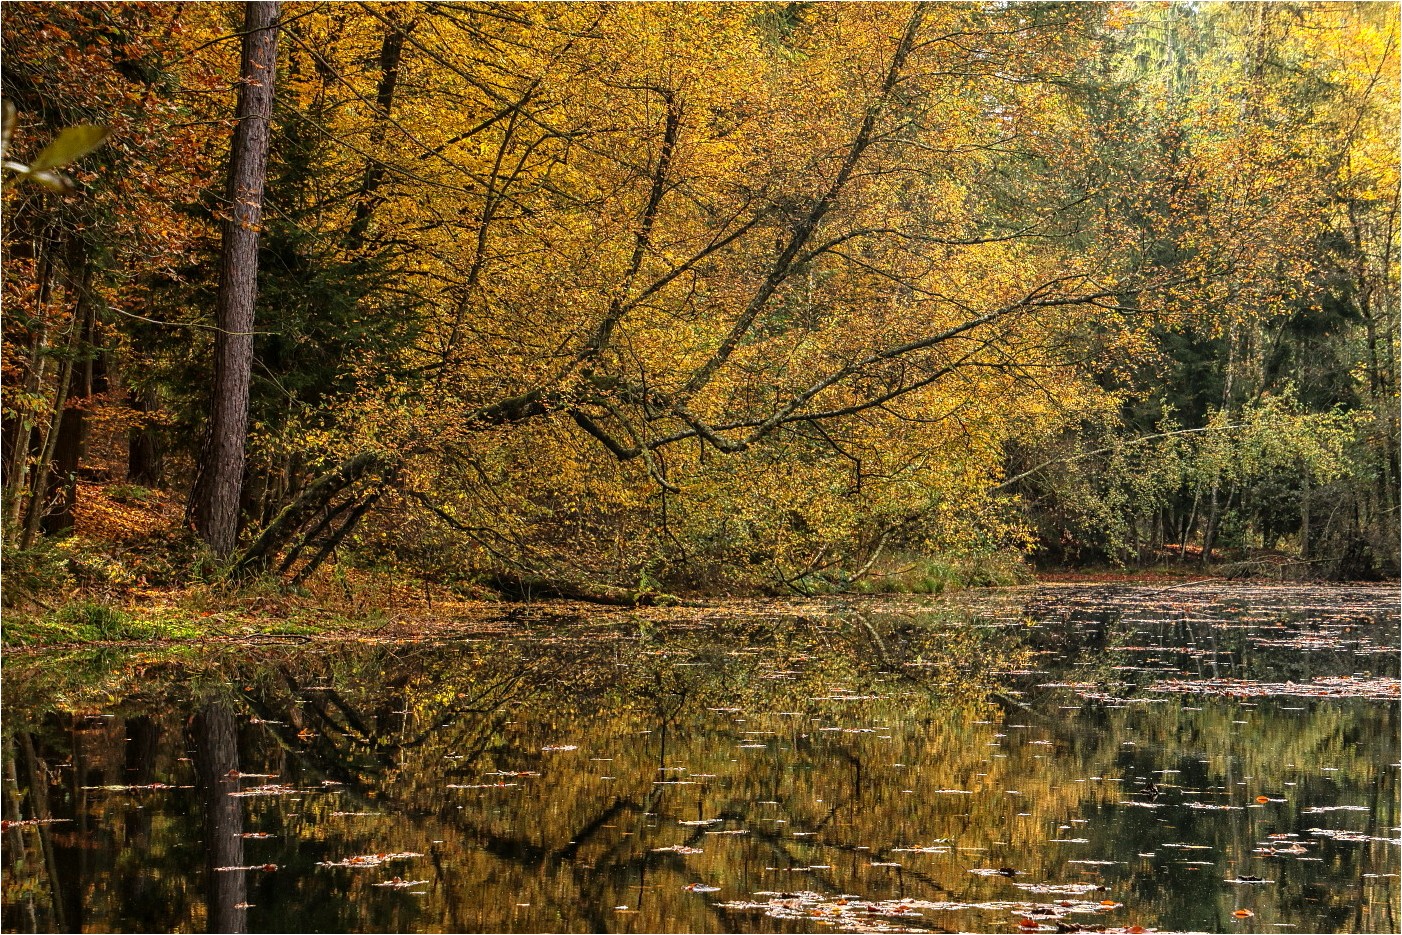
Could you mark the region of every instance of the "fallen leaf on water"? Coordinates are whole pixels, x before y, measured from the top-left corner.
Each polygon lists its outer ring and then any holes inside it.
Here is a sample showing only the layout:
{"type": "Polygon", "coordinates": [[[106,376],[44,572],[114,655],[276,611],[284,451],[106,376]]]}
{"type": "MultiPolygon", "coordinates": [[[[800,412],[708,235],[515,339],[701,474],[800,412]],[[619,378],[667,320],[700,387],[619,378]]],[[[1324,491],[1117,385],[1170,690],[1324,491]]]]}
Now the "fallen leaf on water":
{"type": "Polygon", "coordinates": [[[131,792],[140,791],[161,791],[179,789],[190,789],[194,786],[175,786],[159,782],[149,784],[133,785],[114,785],[86,786],[80,787],[85,791],[131,792]]]}
{"type": "Polygon", "coordinates": [[[404,880],[397,876],[390,880],[371,884],[371,886],[393,888],[407,888],[419,885],[427,884],[429,880],[404,880]]]}
{"type": "MultiPolygon", "coordinates": [[[[1081,895],[1091,892],[1106,890],[1105,885],[1090,883],[1049,884],[1013,883],[1015,887],[1032,893],[1048,895],[1081,895]]],[[[1065,905],[1072,905],[1066,901],[1065,905]]]]}
{"type": "Polygon", "coordinates": [[[1402,839],[1371,836],[1361,832],[1338,829],[1328,829],[1312,828],[1308,830],[1311,835],[1329,838],[1337,841],[1354,842],[1376,842],[1402,844],[1402,839]]]}
{"type": "Polygon", "coordinates": [[[231,797],[254,797],[287,795],[319,790],[301,790],[289,785],[277,784],[265,784],[248,789],[227,793],[231,797]]]}
{"type": "Polygon", "coordinates": [[[381,853],[355,856],[339,861],[319,861],[317,866],[334,867],[347,867],[360,868],[375,867],[391,860],[401,860],[422,857],[422,853],[412,852],[401,852],[397,853],[381,853]]]}
{"type": "Polygon", "coordinates": [[[704,849],[678,844],[668,846],[653,848],[653,852],[671,852],[685,855],[702,853],[704,849]]]}
{"type": "Polygon", "coordinates": [[[0,821],[0,831],[8,830],[14,827],[25,827],[64,822],[71,822],[73,819],[63,818],[46,818],[42,819],[12,820],[6,820],[0,821]]]}

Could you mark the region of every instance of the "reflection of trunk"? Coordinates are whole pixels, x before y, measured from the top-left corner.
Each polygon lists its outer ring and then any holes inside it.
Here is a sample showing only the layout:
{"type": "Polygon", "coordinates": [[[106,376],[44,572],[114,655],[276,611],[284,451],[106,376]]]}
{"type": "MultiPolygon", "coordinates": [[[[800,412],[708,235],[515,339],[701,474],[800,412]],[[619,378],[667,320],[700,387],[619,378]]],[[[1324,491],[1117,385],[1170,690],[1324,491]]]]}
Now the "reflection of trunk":
{"type": "MultiPolygon", "coordinates": [[[[67,880],[61,880],[54,847],[49,828],[44,824],[40,824],[38,830],[41,852],[50,887],[50,893],[55,925],[58,931],[79,931],[75,920],[70,919],[67,913],[64,898],[67,880]]],[[[21,753],[26,767],[31,815],[42,822],[51,817],[48,805],[48,783],[42,773],[31,733],[21,732],[19,736],[21,753]]]]}
{"type": "MultiPolygon", "coordinates": [[[[17,768],[18,755],[13,734],[5,741],[3,811],[4,821],[17,822],[23,819],[20,806],[21,790],[17,768]]],[[[5,835],[4,845],[9,856],[8,868],[18,867],[20,860],[28,863],[23,830],[17,825],[13,825],[5,835]]],[[[23,900],[30,931],[35,932],[41,931],[35,894],[32,888],[23,900]]]]}
{"type": "Polygon", "coordinates": [[[247,931],[246,880],[244,871],[215,871],[217,867],[241,866],[243,862],[242,818],[240,801],[229,794],[237,790],[238,753],[236,720],[227,704],[215,702],[205,707],[195,721],[195,763],[205,804],[205,844],[207,856],[208,931],[238,934],[247,931]]]}
{"type": "MultiPolygon", "coordinates": [[[[125,784],[136,785],[148,785],[155,781],[155,766],[160,730],[156,722],[144,715],[131,718],[126,721],[125,774],[121,781],[125,784]]],[[[143,839],[150,832],[152,809],[130,809],[126,816],[126,832],[129,840],[139,836],[143,839]]]]}
{"type": "MultiPolygon", "coordinates": [[[[133,785],[148,785],[155,781],[155,769],[160,728],[152,718],[143,715],[126,719],[125,770],[121,783],[133,785]]],[[[126,811],[124,819],[124,831],[126,844],[133,852],[144,853],[149,848],[154,809],[148,808],[134,808],[126,811]]],[[[159,906],[163,902],[155,887],[155,875],[148,873],[137,873],[126,879],[126,891],[132,905],[159,906]]],[[[158,930],[148,919],[146,926],[154,931],[158,930]]]]}

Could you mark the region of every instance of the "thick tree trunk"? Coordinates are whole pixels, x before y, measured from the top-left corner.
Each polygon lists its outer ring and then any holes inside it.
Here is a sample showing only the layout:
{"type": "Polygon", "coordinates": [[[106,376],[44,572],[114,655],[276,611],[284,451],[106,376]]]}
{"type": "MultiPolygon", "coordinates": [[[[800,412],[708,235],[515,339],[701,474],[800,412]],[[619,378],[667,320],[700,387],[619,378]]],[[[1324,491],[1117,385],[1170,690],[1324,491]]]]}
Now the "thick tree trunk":
{"type": "Polygon", "coordinates": [[[241,85],[237,112],[238,124],[232,141],[217,301],[213,397],[196,480],[187,510],[187,519],[218,556],[231,554],[236,543],[244,464],[253,350],[254,309],[257,295],[257,250],[274,93],[278,2],[247,2],[245,8],[241,85]]]}

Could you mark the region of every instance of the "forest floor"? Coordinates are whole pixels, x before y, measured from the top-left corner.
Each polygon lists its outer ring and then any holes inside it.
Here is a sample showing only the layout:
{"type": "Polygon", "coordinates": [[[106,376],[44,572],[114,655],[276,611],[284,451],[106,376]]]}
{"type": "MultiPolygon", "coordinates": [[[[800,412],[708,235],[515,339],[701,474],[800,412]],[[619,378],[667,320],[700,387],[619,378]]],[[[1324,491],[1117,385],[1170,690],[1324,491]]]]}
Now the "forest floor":
{"type": "MultiPolygon", "coordinates": [[[[502,601],[486,589],[449,587],[392,571],[338,564],[326,567],[297,590],[270,578],[236,587],[191,575],[178,548],[152,548],[152,543],[178,543],[182,537],[183,511],[179,502],[166,494],[124,484],[83,484],[72,536],[57,539],[6,569],[6,613],[0,638],[7,652],[85,645],[331,639],[397,639],[517,632],[537,624],[564,621],[613,623],[624,617],[659,621],[698,617],[768,615],[799,612],[809,603],[818,615],[835,602],[900,601],[928,605],[931,593],[752,597],[686,596],[673,607],[612,607],[572,600],[502,601]]],[[[1020,587],[1065,584],[1164,584],[1176,586],[1242,576],[1243,569],[1259,582],[1281,579],[1293,563],[1283,555],[1224,556],[1228,561],[1204,568],[1191,551],[1181,556],[1173,548],[1148,567],[1037,568],[1020,587]]]]}

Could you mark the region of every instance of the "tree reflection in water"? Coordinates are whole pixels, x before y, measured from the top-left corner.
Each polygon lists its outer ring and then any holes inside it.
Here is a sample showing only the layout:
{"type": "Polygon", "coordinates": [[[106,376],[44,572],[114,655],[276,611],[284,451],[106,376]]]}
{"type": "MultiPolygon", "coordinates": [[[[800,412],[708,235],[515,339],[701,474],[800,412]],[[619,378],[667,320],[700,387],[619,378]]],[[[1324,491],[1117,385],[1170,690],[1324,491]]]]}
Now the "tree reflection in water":
{"type": "Polygon", "coordinates": [[[204,847],[206,854],[208,931],[216,933],[243,933],[247,931],[247,892],[245,872],[242,868],[244,860],[242,804],[233,794],[239,790],[238,725],[229,703],[221,700],[205,705],[194,718],[194,763],[204,808],[204,847]]]}
{"type": "MultiPolygon", "coordinates": [[[[6,816],[70,818],[70,823],[11,828],[5,863],[5,926],[18,931],[75,928],[74,904],[86,926],[150,930],[525,931],[791,931],[794,922],[723,907],[762,892],[810,892],[976,906],[1039,898],[1024,886],[1096,884],[1121,908],[1075,923],[1193,929],[1231,925],[1235,908],[1310,931],[1389,930],[1397,915],[1396,776],[1397,705],[1383,701],[1175,697],[1150,690],[1168,672],[1264,679],[1301,669],[1300,650],[1278,645],[1282,627],[1319,632],[1320,615],[1263,614],[1255,624],[1172,607],[1155,616],[1141,602],[1100,609],[1062,593],[1056,605],[981,606],[973,619],[878,602],[821,615],[542,625],[507,639],[263,646],[191,662],[108,658],[56,686],[53,666],[7,667],[7,748],[15,765],[6,816]],[[83,864],[53,858],[44,841],[63,835],[83,864]],[[1354,829],[1369,841],[1319,837],[1311,829],[1354,829]],[[1276,881],[1253,888],[1224,882],[1245,874],[1276,881]],[[1027,626],[1029,608],[1057,625],[1027,626]],[[216,871],[274,863],[278,871],[216,871]],[[979,868],[1008,868],[1017,874],[970,875],[979,868]],[[1341,804],[1363,811],[1307,812],[1341,804]]],[[[901,922],[916,929],[1004,930],[1018,919],[1009,909],[926,910],[901,922]]],[[[1357,643],[1332,655],[1315,648],[1307,670],[1396,676],[1395,655],[1359,655],[1357,643]]],[[[1395,610],[1353,625],[1381,643],[1396,639],[1395,610]]]]}

